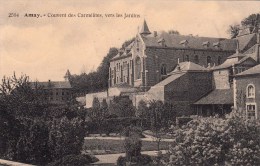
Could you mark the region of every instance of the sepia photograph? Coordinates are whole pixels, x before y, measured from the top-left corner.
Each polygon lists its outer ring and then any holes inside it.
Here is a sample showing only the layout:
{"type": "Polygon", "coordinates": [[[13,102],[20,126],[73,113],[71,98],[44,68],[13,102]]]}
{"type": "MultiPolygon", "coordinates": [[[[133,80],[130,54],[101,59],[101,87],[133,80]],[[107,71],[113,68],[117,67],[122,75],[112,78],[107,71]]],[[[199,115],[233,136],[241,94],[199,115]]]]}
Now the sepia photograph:
{"type": "Polygon", "coordinates": [[[0,166],[214,166],[260,166],[260,1],[200,1],[190,0],[184,1],[162,0],[46,0],[0,0],[0,166]]]}

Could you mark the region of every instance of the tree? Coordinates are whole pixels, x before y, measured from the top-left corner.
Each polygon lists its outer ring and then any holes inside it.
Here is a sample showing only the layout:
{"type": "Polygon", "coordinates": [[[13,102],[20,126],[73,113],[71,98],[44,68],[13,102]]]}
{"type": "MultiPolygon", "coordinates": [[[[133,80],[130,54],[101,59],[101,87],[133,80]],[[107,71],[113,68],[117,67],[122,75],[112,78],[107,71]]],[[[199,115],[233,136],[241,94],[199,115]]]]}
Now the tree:
{"type": "Polygon", "coordinates": [[[180,35],[179,31],[175,30],[169,30],[168,33],[171,34],[180,35]]]}
{"type": "Polygon", "coordinates": [[[141,120],[141,125],[142,129],[145,121],[146,122],[145,126],[148,126],[147,123],[150,118],[150,115],[147,104],[145,101],[141,100],[138,105],[137,112],[136,111],[136,116],[140,118],[141,120]]]}
{"type": "Polygon", "coordinates": [[[85,129],[85,122],[76,114],[72,114],[72,111],[77,107],[66,105],[62,106],[49,104],[44,101],[44,94],[41,88],[36,86],[32,90],[32,84],[27,76],[22,76],[18,79],[15,75],[11,77],[4,77],[0,89],[2,93],[0,100],[0,157],[5,159],[12,160],[39,165],[44,165],[52,161],[56,160],[63,155],[72,154],[78,154],[81,152],[81,148],[84,141],[85,129]],[[57,113],[62,109],[62,113],[57,113]]]}
{"type": "Polygon", "coordinates": [[[233,24],[235,25],[230,25],[228,31],[227,31],[230,35],[232,39],[237,37],[237,36],[239,33],[240,26],[237,24],[233,24]]]}
{"type": "Polygon", "coordinates": [[[248,121],[236,111],[234,111],[228,115],[226,119],[222,119],[214,117],[204,118],[197,118],[191,121],[186,125],[176,131],[173,137],[173,141],[169,150],[170,157],[168,165],[260,165],[260,140],[259,136],[260,132],[260,124],[256,121],[248,121]]]}
{"type": "Polygon", "coordinates": [[[81,151],[84,141],[85,132],[85,127],[83,122],[81,119],[75,118],[71,120],[67,120],[69,119],[65,117],[62,118],[57,120],[53,120],[50,125],[49,140],[49,144],[52,157],[53,161],[61,158],[67,155],[73,154],[77,155],[81,153],[81,151]]]}
{"type": "MultiPolygon", "coordinates": [[[[242,20],[241,22],[241,26],[247,27],[245,26],[250,26],[254,28],[259,26],[260,24],[260,19],[259,14],[252,14],[242,20]]],[[[236,38],[239,32],[240,26],[239,24],[232,24],[234,25],[230,25],[227,31],[230,34],[231,38],[236,38]]],[[[254,31],[254,29],[251,30],[254,31]]]]}
{"type": "Polygon", "coordinates": [[[129,98],[125,97],[121,97],[121,96],[119,97],[115,97],[112,102],[111,102],[109,106],[109,110],[110,114],[113,114],[118,116],[119,117],[133,117],[135,114],[135,109],[132,102],[129,98]]]}
{"type": "Polygon", "coordinates": [[[149,110],[151,114],[151,128],[154,134],[155,134],[155,138],[157,143],[157,151],[160,151],[161,134],[162,126],[162,122],[163,104],[161,101],[157,101],[153,100],[148,104],[150,104],[149,109],[149,110]]]}

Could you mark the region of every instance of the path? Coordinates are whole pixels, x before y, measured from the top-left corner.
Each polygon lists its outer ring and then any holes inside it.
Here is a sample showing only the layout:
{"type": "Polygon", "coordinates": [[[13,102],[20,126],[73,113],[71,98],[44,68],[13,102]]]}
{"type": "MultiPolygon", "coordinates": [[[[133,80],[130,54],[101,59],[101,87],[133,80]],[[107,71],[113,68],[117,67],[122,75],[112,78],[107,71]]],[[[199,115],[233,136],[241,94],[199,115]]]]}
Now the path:
{"type": "MultiPolygon", "coordinates": [[[[99,139],[103,140],[101,139],[106,140],[123,140],[126,138],[124,137],[108,137],[97,136],[93,137],[86,137],[83,139],[87,139],[85,140],[90,139],[99,139]]],[[[142,141],[156,141],[156,138],[151,136],[145,138],[141,138],[142,141]]],[[[161,139],[161,142],[171,142],[174,140],[172,139],[161,139]]]]}
{"type": "MultiPolygon", "coordinates": [[[[119,156],[125,156],[125,153],[119,153],[117,154],[111,154],[99,155],[95,155],[95,158],[96,156],[99,160],[98,162],[91,164],[94,165],[110,164],[111,165],[116,164],[117,160],[119,156]]],[[[156,152],[158,151],[144,151],[140,153],[145,154],[152,156],[156,156],[157,154],[156,152]]],[[[165,154],[166,152],[166,150],[162,150],[162,153],[165,154]]]]}

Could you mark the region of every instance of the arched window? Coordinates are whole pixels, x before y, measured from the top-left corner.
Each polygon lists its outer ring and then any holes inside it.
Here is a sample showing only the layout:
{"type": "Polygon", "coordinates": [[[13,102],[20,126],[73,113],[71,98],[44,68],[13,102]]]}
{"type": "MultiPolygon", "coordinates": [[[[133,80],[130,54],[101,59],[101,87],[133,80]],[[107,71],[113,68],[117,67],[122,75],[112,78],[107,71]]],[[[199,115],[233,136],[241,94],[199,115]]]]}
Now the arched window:
{"type": "Polygon", "coordinates": [[[189,59],[189,55],[186,55],[185,57],[185,61],[189,62],[190,60],[189,59]]]}
{"type": "Polygon", "coordinates": [[[249,84],[247,87],[247,98],[255,98],[255,88],[253,84],[249,84]]]}
{"type": "Polygon", "coordinates": [[[198,55],[195,55],[194,60],[194,61],[197,65],[199,63],[199,59],[198,55]]]}
{"type": "Polygon", "coordinates": [[[166,65],[167,64],[162,64],[161,67],[161,75],[166,75],[167,73],[167,69],[165,68],[167,68],[166,65]]]}
{"type": "Polygon", "coordinates": [[[140,79],[141,77],[141,61],[140,57],[137,57],[135,61],[135,73],[136,79],[140,79]]]}
{"type": "Polygon", "coordinates": [[[220,65],[222,60],[220,56],[218,58],[218,65],[220,65]]]}
{"type": "Polygon", "coordinates": [[[209,56],[207,56],[207,65],[210,64],[211,64],[211,57],[209,56]]]}

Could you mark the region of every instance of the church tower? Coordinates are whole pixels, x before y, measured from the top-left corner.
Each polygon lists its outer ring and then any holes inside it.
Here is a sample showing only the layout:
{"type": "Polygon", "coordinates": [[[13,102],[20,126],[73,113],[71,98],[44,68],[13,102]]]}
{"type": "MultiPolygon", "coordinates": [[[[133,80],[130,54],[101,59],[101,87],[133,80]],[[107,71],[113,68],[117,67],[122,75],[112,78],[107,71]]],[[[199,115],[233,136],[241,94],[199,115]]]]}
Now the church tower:
{"type": "Polygon", "coordinates": [[[146,20],[144,20],[144,22],[140,31],[140,34],[143,35],[147,35],[151,34],[151,33],[147,25],[146,20]]]}
{"type": "Polygon", "coordinates": [[[69,70],[68,69],[64,77],[65,81],[69,81],[69,80],[71,76],[71,74],[69,70]]]}

